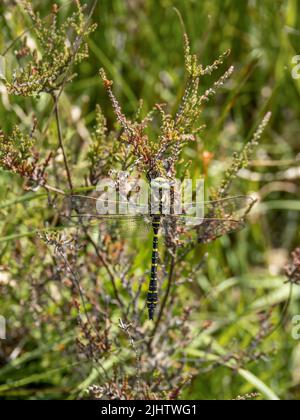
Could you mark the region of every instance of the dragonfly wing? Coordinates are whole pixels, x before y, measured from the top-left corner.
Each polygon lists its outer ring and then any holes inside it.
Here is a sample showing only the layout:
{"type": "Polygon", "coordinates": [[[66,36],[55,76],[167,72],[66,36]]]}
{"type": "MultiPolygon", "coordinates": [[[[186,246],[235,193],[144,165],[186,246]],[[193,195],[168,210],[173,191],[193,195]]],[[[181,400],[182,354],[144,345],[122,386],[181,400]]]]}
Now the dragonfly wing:
{"type": "Polygon", "coordinates": [[[166,216],[164,223],[165,231],[168,232],[176,226],[181,237],[186,236],[186,239],[195,239],[200,243],[208,243],[228,233],[240,230],[245,226],[245,218],[255,203],[255,200],[247,196],[241,196],[237,197],[230,197],[225,199],[203,203],[202,208],[194,208],[196,216],[190,215],[194,212],[188,212],[191,214],[174,215],[166,216]]]}
{"type": "Polygon", "coordinates": [[[125,220],[121,218],[119,219],[106,219],[104,223],[100,223],[96,220],[89,226],[93,231],[97,231],[100,233],[107,234],[113,238],[122,238],[126,239],[131,238],[142,238],[147,237],[149,233],[152,225],[148,224],[142,217],[138,219],[131,219],[125,220]]]}
{"type": "Polygon", "coordinates": [[[76,227],[88,231],[97,231],[103,234],[107,234],[113,238],[146,237],[151,229],[151,221],[142,215],[138,216],[110,215],[96,216],[93,214],[87,214],[74,215],[64,218],[64,223],[69,227],[76,227]]]}
{"type": "Polygon", "coordinates": [[[176,230],[182,242],[191,241],[195,241],[199,243],[209,243],[226,234],[241,230],[245,227],[245,220],[243,219],[238,220],[230,219],[215,219],[205,218],[200,221],[198,218],[184,218],[182,217],[172,218],[167,217],[163,222],[163,226],[165,234],[171,234],[176,230]]]}
{"type": "Polygon", "coordinates": [[[82,214],[88,214],[96,216],[104,216],[109,215],[114,216],[118,215],[123,216],[127,216],[140,215],[147,214],[148,210],[148,205],[138,204],[131,202],[119,200],[118,201],[110,200],[105,199],[100,196],[90,195],[91,196],[79,195],[75,195],[64,198],[63,208],[64,212],[67,216],[73,213],[82,214]]]}
{"type": "Polygon", "coordinates": [[[182,215],[186,217],[195,218],[193,217],[202,218],[217,218],[221,219],[230,218],[236,220],[243,218],[249,213],[253,206],[256,202],[256,200],[249,196],[238,196],[234,197],[230,197],[219,200],[196,203],[192,203],[184,204],[183,207],[182,215]]]}
{"type": "Polygon", "coordinates": [[[213,241],[220,237],[233,232],[239,231],[245,227],[245,223],[243,219],[239,220],[227,219],[222,220],[220,219],[204,219],[203,223],[195,228],[198,243],[208,243],[213,241]]]}
{"type": "Polygon", "coordinates": [[[243,218],[248,214],[256,202],[257,201],[250,196],[239,196],[235,197],[230,197],[219,200],[214,201],[206,202],[204,206],[204,213],[207,218],[217,218],[224,219],[226,218],[234,220],[239,220],[243,218]]]}
{"type": "Polygon", "coordinates": [[[145,237],[151,229],[151,220],[144,215],[146,209],[142,206],[136,206],[134,209],[132,202],[130,208],[126,207],[128,201],[113,201],[105,200],[96,195],[74,195],[64,199],[63,212],[68,223],[75,224],[89,230],[97,230],[101,233],[108,234],[112,237],[145,237]]]}

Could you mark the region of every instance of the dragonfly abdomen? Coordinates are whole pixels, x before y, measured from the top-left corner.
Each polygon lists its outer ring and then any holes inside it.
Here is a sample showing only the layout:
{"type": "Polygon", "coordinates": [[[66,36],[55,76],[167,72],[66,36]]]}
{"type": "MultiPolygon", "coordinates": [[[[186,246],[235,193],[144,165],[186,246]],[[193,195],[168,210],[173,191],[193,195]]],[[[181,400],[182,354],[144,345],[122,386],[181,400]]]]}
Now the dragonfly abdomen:
{"type": "Polygon", "coordinates": [[[147,304],[149,316],[149,320],[153,320],[155,311],[158,301],[158,292],[157,279],[158,257],[158,246],[159,240],[158,236],[160,225],[161,219],[160,215],[153,218],[153,222],[152,224],[154,236],[153,237],[152,257],[151,274],[147,300],[147,304]]]}

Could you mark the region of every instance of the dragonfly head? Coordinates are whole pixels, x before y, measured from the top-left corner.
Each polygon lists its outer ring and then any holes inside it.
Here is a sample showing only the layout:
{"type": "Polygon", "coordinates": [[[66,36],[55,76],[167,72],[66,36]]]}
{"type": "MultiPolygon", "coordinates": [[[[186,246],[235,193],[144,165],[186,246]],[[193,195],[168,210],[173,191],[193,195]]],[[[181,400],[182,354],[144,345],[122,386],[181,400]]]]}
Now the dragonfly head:
{"type": "Polygon", "coordinates": [[[168,179],[162,177],[158,177],[156,178],[151,180],[151,186],[159,190],[169,190],[172,184],[168,179]]]}
{"type": "Polygon", "coordinates": [[[156,170],[152,169],[148,171],[146,175],[147,180],[149,183],[149,185],[152,181],[153,180],[157,178],[158,176],[159,178],[159,172],[156,170]]]}

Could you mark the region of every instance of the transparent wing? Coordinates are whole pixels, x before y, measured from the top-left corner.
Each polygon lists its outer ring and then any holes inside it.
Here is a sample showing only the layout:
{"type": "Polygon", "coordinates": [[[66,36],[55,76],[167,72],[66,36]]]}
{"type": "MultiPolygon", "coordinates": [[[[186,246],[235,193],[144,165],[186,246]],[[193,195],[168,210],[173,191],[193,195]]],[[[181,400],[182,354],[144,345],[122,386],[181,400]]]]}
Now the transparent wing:
{"type": "Polygon", "coordinates": [[[186,223],[178,223],[178,220],[173,220],[169,218],[163,221],[162,226],[164,230],[166,236],[172,236],[172,232],[176,231],[179,235],[182,241],[186,242],[190,240],[195,242],[195,240],[199,243],[209,243],[226,234],[241,230],[245,227],[245,223],[244,219],[237,220],[229,219],[212,219],[206,218],[202,219],[201,224],[198,219],[194,220],[184,221],[186,223]]]}
{"type": "MultiPolygon", "coordinates": [[[[183,214],[165,215],[162,219],[162,226],[165,234],[168,235],[177,232],[184,234],[188,237],[196,233],[198,242],[205,243],[215,240],[215,239],[228,233],[242,229],[245,225],[244,220],[256,201],[252,197],[246,196],[237,196],[214,201],[186,204],[183,207],[183,214]]],[[[122,210],[128,212],[127,201],[111,201],[105,200],[100,197],[80,195],[75,195],[64,199],[64,212],[67,219],[76,223],[80,223],[84,226],[112,234],[122,236],[135,233],[136,236],[145,236],[151,229],[151,219],[148,206],[144,205],[134,205],[128,210],[134,214],[122,214],[122,210]],[[102,214],[104,210],[109,212],[109,214],[102,214]]]]}
{"type": "Polygon", "coordinates": [[[108,217],[100,217],[96,218],[95,216],[86,214],[87,215],[73,216],[68,218],[64,218],[64,223],[66,227],[76,227],[88,231],[98,231],[99,233],[106,234],[114,238],[121,238],[136,237],[141,238],[147,236],[151,230],[151,224],[148,220],[141,216],[139,217],[132,217],[126,218],[125,216],[116,218],[108,217]]]}
{"type": "Polygon", "coordinates": [[[167,233],[176,228],[179,233],[186,236],[186,239],[196,236],[197,241],[200,243],[208,243],[228,233],[240,230],[245,226],[245,218],[252,208],[256,201],[252,197],[244,196],[237,196],[215,201],[205,202],[202,207],[202,216],[198,209],[197,216],[191,216],[190,214],[180,215],[172,215],[165,218],[163,225],[166,233],[167,233]]]}
{"type": "Polygon", "coordinates": [[[106,234],[114,238],[126,238],[130,237],[143,238],[147,236],[151,230],[151,223],[146,219],[142,217],[131,218],[127,218],[123,217],[115,218],[93,219],[88,225],[88,230],[98,231],[99,233],[106,234]]]}
{"type": "MultiPolygon", "coordinates": [[[[149,215],[150,211],[148,204],[138,204],[124,200],[107,200],[98,196],[73,195],[69,197],[65,198],[63,207],[67,214],[74,212],[78,215],[88,215],[98,217],[114,218],[121,217],[132,217],[138,215],[149,215]]],[[[210,201],[197,203],[183,204],[181,214],[175,215],[178,219],[182,218],[183,222],[189,218],[198,217],[218,219],[228,218],[239,219],[248,213],[256,202],[251,196],[237,196],[214,201],[210,201]]]]}
{"type": "Polygon", "coordinates": [[[228,233],[240,230],[245,227],[245,219],[257,201],[250,196],[239,196],[208,203],[206,207],[207,215],[204,219],[203,223],[196,228],[198,242],[203,243],[208,243],[228,233]]]}
{"type": "Polygon", "coordinates": [[[195,228],[198,243],[208,243],[213,241],[220,237],[233,232],[241,230],[245,227],[245,223],[244,219],[239,220],[225,219],[224,220],[220,219],[204,219],[203,223],[195,228]]]}
{"type": "Polygon", "coordinates": [[[132,218],[136,216],[144,215],[148,213],[148,205],[136,204],[132,201],[129,205],[127,200],[120,200],[116,201],[112,200],[107,200],[101,197],[77,195],[64,198],[63,207],[64,213],[67,215],[73,214],[79,215],[99,218],[99,217],[108,219],[111,218],[132,218]]]}
{"type": "Polygon", "coordinates": [[[238,220],[244,217],[249,213],[253,206],[256,202],[256,200],[249,196],[236,196],[214,201],[210,201],[194,204],[196,203],[185,204],[183,207],[183,215],[179,215],[178,220],[182,220],[183,224],[185,220],[196,218],[225,219],[230,218],[234,220],[238,220]]]}
{"type": "Polygon", "coordinates": [[[239,220],[244,217],[250,212],[256,201],[253,197],[249,196],[237,196],[235,197],[230,197],[215,201],[212,201],[205,203],[205,217],[210,218],[222,218],[220,219],[229,218],[235,220],[239,220]]]}
{"type": "MultiPolygon", "coordinates": [[[[125,237],[129,236],[144,237],[148,234],[151,229],[151,219],[141,214],[101,214],[98,206],[99,202],[99,198],[80,195],[68,197],[64,200],[63,207],[64,223],[71,227],[74,226],[81,227],[86,230],[100,231],[98,233],[108,234],[112,237],[125,237]]],[[[119,205],[121,202],[110,202],[107,203],[111,206],[109,210],[112,210],[112,205],[119,205]]]]}

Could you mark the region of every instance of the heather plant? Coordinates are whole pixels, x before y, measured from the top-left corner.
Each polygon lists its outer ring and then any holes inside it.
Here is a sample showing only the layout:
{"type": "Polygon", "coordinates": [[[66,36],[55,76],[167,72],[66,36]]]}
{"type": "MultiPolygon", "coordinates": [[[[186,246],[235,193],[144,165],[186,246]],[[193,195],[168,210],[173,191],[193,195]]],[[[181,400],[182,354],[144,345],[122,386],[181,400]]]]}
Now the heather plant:
{"type": "MultiPolygon", "coordinates": [[[[237,222],[207,224],[186,234],[182,227],[170,226],[160,250],[158,274],[161,298],[154,322],[147,321],[145,297],[149,273],[149,246],[129,224],[116,228],[96,220],[89,223],[79,216],[73,224],[66,211],[66,197],[76,192],[90,196],[101,178],[109,176],[116,184],[130,173],[149,181],[155,178],[196,177],[200,171],[210,187],[207,195],[214,200],[228,199],[232,190],[239,190],[240,176],[247,166],[253,168],[252,156],[258,147],[258,159],[265,150],[259,143],[272,115],[264,110],[248,141],[241,140],[242,134],[229,145],[221,126],[210,122],[210,112],[216,117],[224,102],[226,111],[237,101],[235,85],[229,84],[235,68],[224,64],[231,59],[228,49],[215,60],[210,55],[208,65],[201,65],[197,55],[192,53],[192,43],[184,33],[185,78],[180,72],[179,93],[169,94],[170,100],[144,95],[143,101],[128,104],[124,88],[131,99],[129,84],[134,72],[115,71],[110,58],[100,49],[118,45],[120,55],[114,54],[122,62],[123,37],[121,28],[105,31],[92,24],[91,14],[97,9],[97,0],[88,9],[76,0],[68,19],[60,19],[62,8],[52,4],[52,13],[44,19],[35,11],[34,2],[24,1],[23,5],[32,22],[32,29],[12,43],[19,65],[11,78],[2,79],[6,90],[3,97],[20,120],[21,110],[30,114],[30,123],[13,121],[11,129],[0,132],[0,178],[6,181],[1,194],[0,281],[1,313],[15,325],[5,342],[0,342],[0,396],[6,398],[17,397],[92,399],[154,399],[209,398],[245,400],[261,398],[278,399],[280,378],[275,382],[276,371],[281,373],[286,359],[277,356],[279,342],[286,342],[284,328],[287,322],[287,305],[282,316],[282,304],[290,299],[283,277],[273,278],[263,266],[263,239],[259,232],[257,218],[267,223],[260,203],[252,217],[253,226],[230,238],[226,234],[243,226],[253,202],[247,202],[237,222]],[[100,62],[103,67],[100,72],[105,91],[93,96],[100,85],[98,73],[100,62]],[[81,73],[89,71],[89,62],[93,73],[86,81],[81,73]],[[73,76],[73,65],[77,65],[79,80],[73,76]],[[111,105],[105,104],[107,94],[111,105]],[[36,42],[33,49],[31,35],[36,42]],[[93,52],[88,56],[88,45],[93,52]]],[[[297,250],[292,265],[286,269],[291,283],[297,284],[297,250]]],[[[119,24],[135,39],[134,23],[129,16],[119,24]]],[[[211,208],[212,213],[227,217],[235,208],[211,208]]],[[[126,5],[136,14],[140,9],[135,0],[126,5]]],[[[166,79],[161,61],[156,80],[166,79]]],[[[258,188],[250,181],[245,183],[243,192],[258,188]]],[[[133,83],[136,93],[140,95],[140,83],[133,83]]]]}
{"type": "Polygon", "coordinates": [[[300,249],[298,248],[292,252],[292,260],[291,264],[287,265],[285,272],[289,282],[293,284],[299,285],[300,281],[300,249]]]}
{"type": "Polygon", "coordinates": [[[75,2],[77,11],[62,24],[58,24],[58,15],[59,7],[54,3],[52,7],[52,12],[49,25],[45,25],[45,23],[40,17],[38,13],[35,13],[30,2],[23,0],[23,6],[32,20],[37,43],[37,48],[32,50],[28,47],[26,37],[24,37],[20,49],[16,51],[17,58],[25,60],[25,64],[21,67],[15,70],[11,81],[6,81],[6,86],[8,93],[13,95],[30,96],[36,97],[43,92],[53,95],[72,77],[69,73],[72,63],[79,63],[88,57],[88,46],[85,40],[90,33],[95,30],[95,25],[91,25],[87,24],[84,16],[84,9],[79,0],[75,2]]]}
{"type": "MultiPolygon", "coordinates": [[[[199,133],[204,129],[204,125],[199,125],[199,118],[203,109],[203,105],[213,96],[216,94],[216,90],[221,87],[234,71],[232,66],[214,84],[213,88],[208,89],[203,95],[199,95],[199,85],[200,77],[211,73],[223,64],[224,59],[229,53],[229,51],[223,54],[211,65],[204,68],[198,63],[196,55],[191,55],[189,41],[186,33],[184,37],[185,43],[185,67],[187,75],[187,81],[184,94],[175,116],[170,115],[165,109],[165,104],[157,104],[153,110],[144,118],[140,122],[132,121],[125,117],[117,100],[112,90],[113,82],[107,79],[104,69],[100,69],[100,75],[110,98],[117,119],[121,126],[123,131],[121,141],[130,145],[135,158],[135,164],[151,179],[161,176],[172,178],[176,177],[176,172],[177,166],[182,150],[187,144],[196,140],[199,133]],[[157,139],[154,139],[146,133],[153,119],[155,112],[159,113],[161,118],[161,124],[157,134],[157,139]]],[[[136,113],[139,115],[140,111],[136,113]]]]}
{"type": "Polygon", "coordinates": [[[1,144],[0,149],[0,165],[4,170],[9,171],[20,176],[24,179],[24,190],[31,190],[35,191],[41,187],[46,185],[46,170],[52,155],[51,152],[48,157],[44,162],[40,162],[39,152],[34,147],[34,128],[30,134],[23,134],[20,130],[18,126],[16,126],[11,133],[7,134],[7,135],[0,131],[0,140],[1,144]]]}

